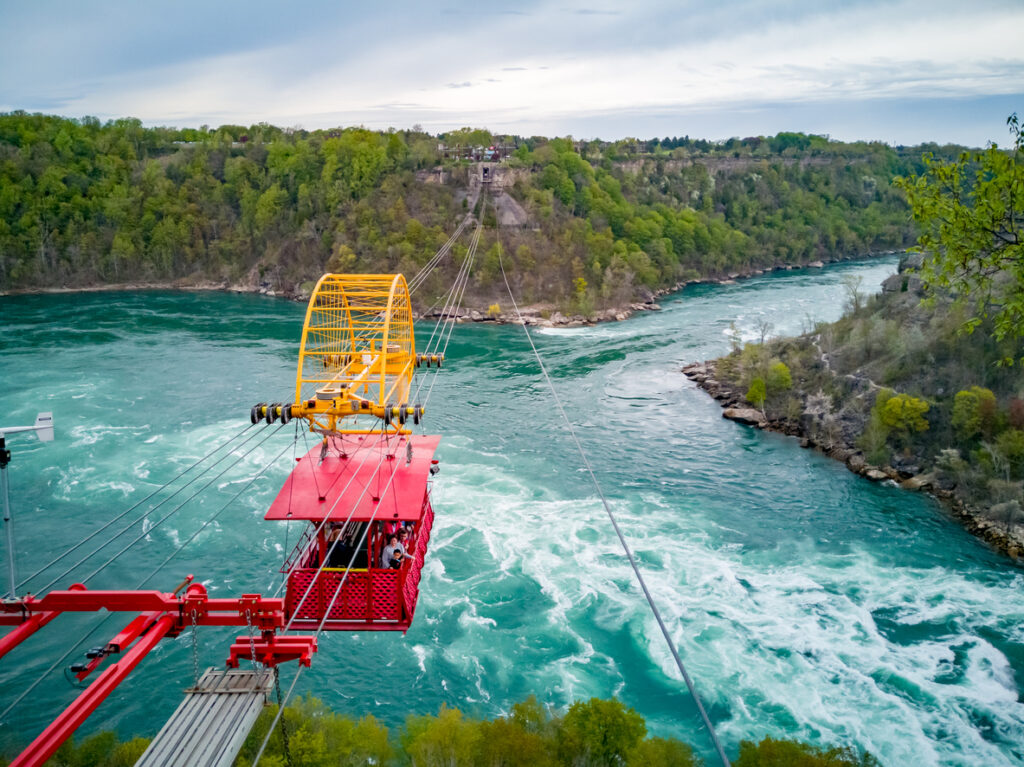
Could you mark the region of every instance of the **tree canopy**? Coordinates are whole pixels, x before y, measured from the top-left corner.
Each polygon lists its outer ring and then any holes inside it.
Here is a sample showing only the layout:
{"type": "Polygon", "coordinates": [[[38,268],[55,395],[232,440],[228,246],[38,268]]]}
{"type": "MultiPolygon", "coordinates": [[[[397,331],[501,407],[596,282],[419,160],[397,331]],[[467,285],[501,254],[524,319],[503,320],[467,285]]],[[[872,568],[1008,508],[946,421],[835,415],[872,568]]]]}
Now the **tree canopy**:
{"type": "Polygon", "coordinates": [[[1024,223],[1024,137],[1016,112],[1007,119],[1013,141],[1012,150],[1005,151],[992,144],[984,152],[964,153],[954,162],[937,161],[930,153],[924,157],[926,171],[919,176],[899,179],[897,184],[905,190],[914,215],[923,228],[917,244],[926,254],[921,276],[929,287],[950,290],[963,302],[973,307],[964,329],[972,331],[987,317],[992,316],[995,338],[1024,337],[1024,243],[1021,238],[1021,228],[1024,223]]]}

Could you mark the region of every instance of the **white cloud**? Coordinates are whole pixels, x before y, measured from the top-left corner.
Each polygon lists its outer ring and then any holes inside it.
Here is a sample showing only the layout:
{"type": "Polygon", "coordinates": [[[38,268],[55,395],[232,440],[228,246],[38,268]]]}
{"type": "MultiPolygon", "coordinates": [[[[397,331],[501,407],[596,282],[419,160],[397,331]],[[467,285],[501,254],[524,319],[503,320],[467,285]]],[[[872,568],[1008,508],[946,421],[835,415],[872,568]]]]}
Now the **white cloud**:
{"type": "MultiPolygon", "coordinates": [[[[316,127],[345,123],[407,125],[414,121],[435,128],[474,124],[526,132],[589,115],[740,109],[765,102],[797,105],[851,100],[946,99],[1024,93],[1024,58],[1014,30],[1024,29],[1024,5],[996,3],[971,7],[906,1],[901,3],[856,5],[832,12],[818,5],[750,2],[708,8],[638,5],[613,16],[609,8],[555,4],[533,7],[526,14],[438,14],[433,27],[421,19],[405,25],[393,15],[341,28],[331,25],[279,45],[124,72],[92,84],[76,83],[80,90],[63,109],[71,114],[134,115],[152,123],[267,121],[316,127]]],[[[57,93],[40,93],[40,98],[67,96],[67,85],[54,83],[57,93]]],[[[0,103],[8,90],[0,85],[0,103]]]]}

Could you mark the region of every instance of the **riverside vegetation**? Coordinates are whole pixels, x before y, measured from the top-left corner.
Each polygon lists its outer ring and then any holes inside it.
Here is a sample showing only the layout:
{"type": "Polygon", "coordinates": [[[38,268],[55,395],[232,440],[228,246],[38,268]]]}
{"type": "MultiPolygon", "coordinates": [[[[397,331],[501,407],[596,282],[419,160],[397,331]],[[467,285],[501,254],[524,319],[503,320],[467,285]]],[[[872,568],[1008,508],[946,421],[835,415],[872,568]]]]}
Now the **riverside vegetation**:
{"type": "Polygon", "coordinates": [[[735,348],[728,357],[686,371],[729,407],[726,416],[800,436],[873,480],[894,479],[910,489],[929,490],[952,501],[970,529],[1016,557],[1024,544],[1024,249],[1019,233],[1024,219],[1024,140],[1015,114],[1008,121],[1015,144],[1009,153],[993,147],[948,163],[926,158],[926,171],[918,177],[901,179],[922,229],[919,253],[902,258],[899,273],[885,280],[882,293],[864,301],[856,281],[847,282],[848,311],[838,322],[820,325],[798,338],[768,340],[735,348]]]}
{"type": "MultiPolygon", "coordinates": [[[[456,708],[442,708],[436,716],[410,716],[396,734],[369,715],[357,720],[338,715],[311,697],[288,706],[283,717],[289,735],[288,760],[280,727],[275,730],[259,763],[271,767],[314,767],[362,765],[428,767],[693,767],[705,764],[688,745],[676,739],[648,736],[643,717],[616,700],[591,699],[574,703],[562,714],[553,714],[532,697],[512,707],[510,715],[486,721],[467,718],[456,708]]],[[[820,748],[796,741],[765,738],[758,743],[743,741],[733,762],[736,767],[877,767],[876,758],[848,747],[820,748]]],[[[113,732],[104,732],[85,739],[80,746],[68,741],[46,765],[50,767],[131,767],[142,754],[150,741],[140,737],[122,743],[113,732]]],[[[263,712],[234,764],[242,767],[250,766],[278,709],[272,705],[263,712]]]]}
{"type": "MultiPolygon", "coordinates": [[[[438,143],[486,146],[497,138],[485,131],[462,130],[436,137],[418,130],[379,132],[358,128],[310,131],[281,129],[267,124],[192,129],[148,128],[132,118],[105,122],[14,112],[0,115],[0,291],[144,283],[263,289],[300,296],[323,271],[416,273],[429,259],[472,206],[469,163],[442,159],[438,143]]],[[[518,226],[486,231],[466,298],[494,317],[502,295],[498,256],[502,247],[513,286],[524,299],[588,317],[600,308],[621,306],[695,279],[719,278],[903,248],[916,236],[903,192],[892,184],[893,177],[922,171],[921,149],[954,158],[958,147],[893,148],[881,143],[843,143],[797,133],[714,142],[686,138],[609,142],[510,137],[503,140],[517,148],[501,167],[515,180],[505,189],[526,215],[518,226]]],[[[460,243],[417,298],[428,304],[450,284],[467,251],[460,243]]],[[[494,224],[494,213],[476,208],[486,223],[494,224]]]]}

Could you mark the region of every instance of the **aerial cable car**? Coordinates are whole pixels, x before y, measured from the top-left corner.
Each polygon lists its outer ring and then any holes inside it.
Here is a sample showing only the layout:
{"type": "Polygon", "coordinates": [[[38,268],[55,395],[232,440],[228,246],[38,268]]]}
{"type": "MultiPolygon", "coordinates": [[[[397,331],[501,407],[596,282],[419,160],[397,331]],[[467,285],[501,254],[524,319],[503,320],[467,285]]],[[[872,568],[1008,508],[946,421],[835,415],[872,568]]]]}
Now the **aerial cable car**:
{"type": "Polygon", "coordinates": [[[443,354],[416,354],[410,294],[403,275],[324,275],[317,284],[305,315],[293,403],[256,404],[250,411],[251,422],[304,419],[310,431],[320,436],[320,444],[299,460],[264,517],[269,520],[305,520],[308,528],[281,568],[287,579],[284,599],[244,593],[241,597],[211,598],[191,574],[172,592],[149,590],[91,590],[80,584],[39,597],[28,595],[0,601],[0,625],[15,628],[0,638],[0,658],[64,612],[134,612],[138,616],[108,642],[85,653],[88,661],[70,667],[80,683],[111,658],[117,658],[12,763],[12,767],[40,767],[164,637],[175,637],[191,629],[194,650],[198,626],[244,626],[249,630],[229,647],[228,672],[207,671],[188,692],[189,696],[140,760],[145,766],[168,763],[162,755],[174,751],[173,764],[193,765],[215,753],[230,761],[241,743],[234,730],[251,725],[270,685],[268,673],[254,671],[251,679],[237,677],[242,659],[270,668],[291,660],[310,666],[321,630],[408,630],[413,618],[434,517],[430,499],[430,480],[439,468],[434,456],[440,437],[413,435],[409,426],[421,423],[426,406],[413,401],[413,373],[422,365],[441,367],[443,354]],[[387,540],[402,530],[407,556],[395,555],[387,540]],[[233,697],[247,706],[245,716],[219,702],[233,697]],[[179,726],[183,720],[193,723],[188,743],[182,742],[179,726]],[[225,711],[235,718],[232,727],[224,726],[225,711]],[[198,739],[197,727],[207,732],[198,739]]]}
{"type": "Polygon", "coordinates": [[[415,612],[419,582],[434,519],[430,496],[430,479],[438,470],[434,456],[440,437],[414,435],[410,427],[424,419],[424,405],[413,400],[413,373],[422,365],[441,366],[444,355],[416,353],[411,302],[403,275],[326,275],[317,283],[306,310],[293,403],[259,403],[249,412],[252,422],[304,419],[310,432],[320,435],[320,443],[300,459],[265,515],[267,520],[308,522],[306,530],[280,570],[287,578],[285,609],[289,628],[335,630],[408,630],[415,612]],[[391,558],[388,543],[391,535],[402,537],[405,556],[391,558]]]}

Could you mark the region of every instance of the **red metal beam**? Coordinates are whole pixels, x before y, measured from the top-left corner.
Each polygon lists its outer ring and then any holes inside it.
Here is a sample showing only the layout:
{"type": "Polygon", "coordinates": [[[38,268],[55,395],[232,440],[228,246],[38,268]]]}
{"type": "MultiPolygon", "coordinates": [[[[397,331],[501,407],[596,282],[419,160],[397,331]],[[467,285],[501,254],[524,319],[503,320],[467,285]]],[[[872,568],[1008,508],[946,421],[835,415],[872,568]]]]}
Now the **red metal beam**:
{"type": "Polygon", "coordinates": [[[5,635],[0,641],[0,658],[60,614],[56,611],[45,612],[34,613],[12,631],[5,635]]]}
{"type": "Polygon", "coordinates": [[[163,615],[118,662],[110,666],[11,763],[10,767],[41,767],[134,668],[177,623],[177,616],[163,615]]]}
{"type": "MultiPolygon", "coordinates": [[[[328,631],[398,631],[407,632],[410,627],[411,621],[407,619],[393,622],[374,621],[370,622],[363,620],[344,620],[329,620],[324,623],[323,630],[328,631]]],[[[291,622],[290,630],[317,630],[320,626],[320,618],[311,618],[309,619],[296,619],[291,622]]]]}
{"type": "Polygon", "coordinates": [[[127,648],[141,635],[148,631],[157,620],[165,614],[157,612],[143,613],[134,619],[108,643],[104,647],[104,653],[90,660],[84,669],[75,674],[78,680],[83,681],[111,654],[118,653],[127,648]]]}
{"type": "Polygon", "coordinates": [[[260,595],[244,595],[240,598],[208,599],[204,588],[199,584],[190,585],[183,596],[156,591],[142,591],[88,590],[76,584],[71,590],[51,592],[41,598],[30,597],[14,602],[0,602],[0,625],[20,625],[37,613],[90,611],[165,612],[177,616],[179,623],[177,630],[191,624],[191,611],[195,611],[197,625],[234,626],[253,624],[260,630],[270,630],[284,626],[284,599],[265,598],[260,595]]]}
{"type": "Polygon", "coordinates": [[[300,664],[307,667],[311,665],[312,653],[317,651],[317,641],[315,636],[301,635],[267,636],[251,640],[246,636],[237,637],[235,643],[231,645],[227,666],[237,669],[240,659],[251,659],[254,648],[257,661],[269,666],[275,666],[282,662],[298,660],[300,664]]]}

